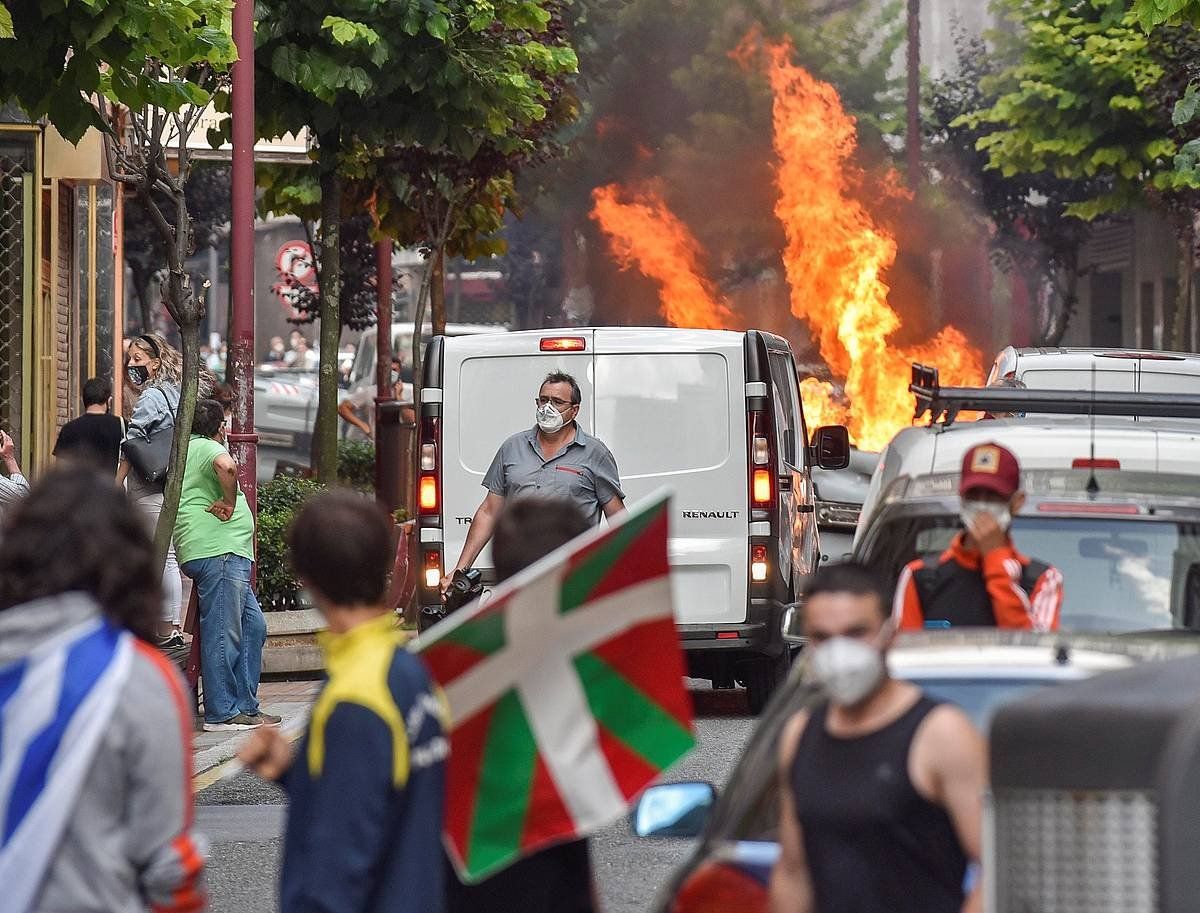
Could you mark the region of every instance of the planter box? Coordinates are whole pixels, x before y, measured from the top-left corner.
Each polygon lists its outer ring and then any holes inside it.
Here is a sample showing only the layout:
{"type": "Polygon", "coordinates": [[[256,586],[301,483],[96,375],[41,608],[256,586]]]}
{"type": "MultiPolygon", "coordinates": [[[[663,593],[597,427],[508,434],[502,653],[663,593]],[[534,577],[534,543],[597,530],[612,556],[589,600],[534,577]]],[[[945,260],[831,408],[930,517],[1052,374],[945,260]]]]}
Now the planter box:
{"type": "Polygon", "coordinates": [[[323,618],[315,608],[308,607],[291,610],[265,612],[267,635],[262,661],[262,673],[281,674],[320,673],[323,669],[323,661],[316,643],[316,634],[326,628],[323,618]]]}

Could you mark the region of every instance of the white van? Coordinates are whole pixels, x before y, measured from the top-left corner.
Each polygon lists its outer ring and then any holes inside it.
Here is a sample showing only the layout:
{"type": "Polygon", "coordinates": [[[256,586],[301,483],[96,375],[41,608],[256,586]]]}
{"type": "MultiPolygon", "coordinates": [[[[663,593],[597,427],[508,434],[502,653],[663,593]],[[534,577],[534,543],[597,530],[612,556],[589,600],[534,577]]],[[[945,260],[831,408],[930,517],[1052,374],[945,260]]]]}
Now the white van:
{"type": "Polygon", "coordinates": [[[1028,388],[1066,390],[1091,390],[1094,377],[1096,391],[1105,392],[1200,393],[1200,355],[1188,353],[1141,350],[1041,347],[1020,348],[1008,346],[997,354],[988,377],[987,385],[994,385],[1005,379],[1018,380],[1028,388]]]}
{"type": "MultiPolygon", "coordinates": [[[[678,623],[692,674],[725,688],[740,680],[747,688],[756,712],[786,673],[790,658],[781,627],[786,608],[819,559],[811,469],[820,453],[825,469],[845,466],[850,449],[844,428],[822,429],[808,448],[792,353],[786,340],[763,332],[617,327],[556,329],[487,336],[435,337],[427,348],[421,410],[422,452],[420,542],[424,572],[419,592],[424,614],[441,614],[437,584],[445,565],[458,560],[472,517],[486,494],[481,482],[499,446],[511,434],[534,425],[534,397],[548,372],[560,370],[575,376],[583,394],[579,425],[605,443],[614,454],[629,503],[668,485],[674,492],[670,548],[678,623]]],[[[487,582],[492,569],[489,550],[476,561],[487,582]]]]}

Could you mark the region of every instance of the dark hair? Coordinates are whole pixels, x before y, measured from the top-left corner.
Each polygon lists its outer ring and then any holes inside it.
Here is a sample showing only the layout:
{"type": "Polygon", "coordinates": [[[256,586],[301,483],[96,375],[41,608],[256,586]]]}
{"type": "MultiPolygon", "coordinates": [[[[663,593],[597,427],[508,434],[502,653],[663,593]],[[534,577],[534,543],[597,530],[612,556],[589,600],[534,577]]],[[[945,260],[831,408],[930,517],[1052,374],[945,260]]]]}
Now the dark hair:
{"type": "Polygon", "coordinates": [[[47,472],[25,499],[12,507],[3,525],[0,553],[0,611],[40,598],[76,591],[90,594],[114,623],[153,643],[161,607],[161,568],[155,565],[152,544],[141,513],[107,475],[79,465],[64,465],[47,472]]]}
{"type": "Polygon", "coordinates": [[[224,409],[219,401],[212,399],[199,399],[196,404],[191,430],[192,434],[199,435],[211,439],[223,425],[225,417],[224,409]]]}
{"type": "Polygon", "coordinates": [[[581,389],[573,376],[561,371],[553,371],[548,373],[539,388],[549,384],[568,384],[571,388],[571,401],[573,405],[579,405],[581,402],[581,389]]]}
{"type": "Polygon", "coordinates": [[[889,614],[889,590],[880,576],[872,568],[856,562],[848,561],[824,565],[809,577],[803,588],[803,600],[807,602],[817,595],[839,593],[848,593],[861,596],[870,595],[875,596],[879,613],[886,618],[889,614]]]}
{"type": "Polygon", "coordinates": [[[317,495],[308,501],[291,524],[287,536],[291,566],[296,574],[333,603],[340,605],[368,605],[382,602],[386,598],[388,579],[395,557],[389,519],[379,503],[347,490],[335,490],[317,495]]]}
{"type": "Polygon", "coordinates": [[[85,406],[102,405],[106,404],[112,393],[112,384],[107,378],[95,377],[87,380],[84,384],[82,390],[82,398],[85,406]]]}
{"type": "Polygon", "coordinates": [[[565,499],[536,496],[523,496],[508,500],[498,516],[493,534],[492,555],[498,580],[503,581],[516,574],[551,552],[592,528],[590,523],[577,505],[565,499]]]}

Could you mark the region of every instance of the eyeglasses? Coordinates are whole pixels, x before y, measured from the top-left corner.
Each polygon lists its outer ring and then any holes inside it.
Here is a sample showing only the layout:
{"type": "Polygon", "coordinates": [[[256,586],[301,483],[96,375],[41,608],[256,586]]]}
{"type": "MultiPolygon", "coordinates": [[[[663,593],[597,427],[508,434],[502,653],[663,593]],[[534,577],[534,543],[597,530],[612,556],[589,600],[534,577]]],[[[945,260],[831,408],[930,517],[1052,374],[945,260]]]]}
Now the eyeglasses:
{"type": "Polygon", "coordinates": [[[539,406],[543,406],[549,403],[561,410],[575,405],[574,403],[553,397],[540,396],[535,399],[535,403],[539,406]]]}

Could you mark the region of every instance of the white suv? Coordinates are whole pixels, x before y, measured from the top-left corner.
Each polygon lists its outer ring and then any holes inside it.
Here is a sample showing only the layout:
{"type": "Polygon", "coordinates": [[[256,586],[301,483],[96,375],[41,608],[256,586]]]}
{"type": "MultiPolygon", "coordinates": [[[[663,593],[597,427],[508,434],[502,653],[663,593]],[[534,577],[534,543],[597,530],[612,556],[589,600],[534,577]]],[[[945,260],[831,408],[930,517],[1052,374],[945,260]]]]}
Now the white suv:
{"type": "MultiPolygon", "coordinates": [[[[612,450],[629,503],[668,485],[674,492],[670,553],[677,619],[691,674],[725,687],[742,681],[756,711],[786,674],[791,655],[782,629],[803,578],[818,565],[819,549],[811,469],[816,463],[832,470],[846,466],[850,448],[844,428],[820,429],[809,448],[792,353],[786,340],[764,332],[612,327],[559,329],[433,339],[427,349],[420,419],[423,464],[420,481],[421,617],[441,616],[437,584],[443,568],[460,554],[473,516],[485,493],[481,482],[499,446],[509,435],[532,426],[534,396],[549,371],[565,371],[577,380],[583,397],[578,423],[612,450]]],[[[487,581],[492,572],[489,549],[475,562],[487,581]]]]}

